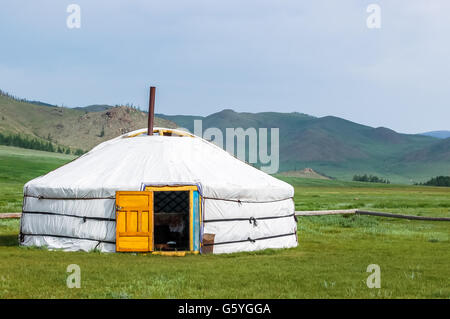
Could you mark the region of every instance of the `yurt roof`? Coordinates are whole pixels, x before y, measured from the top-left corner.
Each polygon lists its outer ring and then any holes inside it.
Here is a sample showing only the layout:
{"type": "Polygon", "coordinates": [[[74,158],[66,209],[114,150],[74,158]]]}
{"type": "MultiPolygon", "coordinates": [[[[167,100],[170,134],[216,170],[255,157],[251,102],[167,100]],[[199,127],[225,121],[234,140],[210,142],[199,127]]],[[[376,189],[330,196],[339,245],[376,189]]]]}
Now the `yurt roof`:
{"type": "Polygon", "coordinates": [[[24,186],[24,191],[27,196],[36,196],[46,198],[105,198],[114,197],[117,190],[142,190],[143,185],[161,185],[194,184],[199,185],[203,196],[209,198],[248,201],[268,201],[281,200],[292,197],[294,193],[292,186],[261,171],[236,158],[214,144],[196,136],[179,131],[154,127],[154,131],[169,130],[175,135],[185,135],[180,137],[155,135],[149,136],[144,129],[128,133],[100,144],[87,153],[73,161],[45,175],[32,180],[24,186]]]}

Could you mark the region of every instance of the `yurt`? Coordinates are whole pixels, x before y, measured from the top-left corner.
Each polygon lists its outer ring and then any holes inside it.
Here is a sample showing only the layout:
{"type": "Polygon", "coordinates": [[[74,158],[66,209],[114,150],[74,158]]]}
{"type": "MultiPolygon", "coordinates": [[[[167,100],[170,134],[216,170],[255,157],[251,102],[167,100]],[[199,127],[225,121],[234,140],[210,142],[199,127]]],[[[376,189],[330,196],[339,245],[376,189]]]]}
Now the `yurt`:
{"type": "Polygon", "coordinates": [[[181,131],[155,128],[155,134],[149,136],[146,129],[129,133],[101,144],[77,159],[45,175],[29,181],[24,187],[23,213],[21,219],[20,244],[27,246],[45,246],[50,249],[77,250],[89,251],[95,249],[106,252],[124,251],[145,252],[166,251],[212,253],[225,253],[273,248],[296,247],[297,241],[292,186],[269,175],[241,161],[215,145],[198,137],[181,131]]]}
{"type": "Polygon", "coordinates": [[[295,218],[292,186],[261,171],[236,158],[212,143],[183,131],[160,128],[149,128],[128,133],[100,144],[75,160],[45,175],[32,180],[25,184],[19,243],[25,246],[42,246],[69,251],[138,252],[169,254],[202,253],[226,253],[274,248],[297,247],[297,226],[295,218]]]}

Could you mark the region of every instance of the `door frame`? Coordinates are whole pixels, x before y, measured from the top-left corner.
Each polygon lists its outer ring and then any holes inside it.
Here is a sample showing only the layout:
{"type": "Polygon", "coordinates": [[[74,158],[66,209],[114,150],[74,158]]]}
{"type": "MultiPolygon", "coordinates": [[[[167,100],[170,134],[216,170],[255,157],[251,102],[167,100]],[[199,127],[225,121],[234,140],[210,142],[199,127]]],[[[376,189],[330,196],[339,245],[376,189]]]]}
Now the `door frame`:
{"type": "MultiPolygon", "coordinates": [[[[189,252],[194,252],[194,198],[193,194],[196,190],[199,194],[199,223],[198,228],[201,224],[201,204],[200,206],[201,201],[200,188],[196,185],[188,184],[190,185],[161,185],[143,184],[142,191],[148,191],[152,192],[157,191],[189,191],[189,252]]],[[[154,195],[152,195],[153,199],[153,206],[154,204],[154,195]]],[[[153,208],[151,213],[154,214],[153,208]]],[[[154,215],[153,215],[152,220],[154,220],[154,215]]],[[[154,230],[154,225],[152,225],[152,226],[154,230]]],[[[154,241],[154,235],[153,238],[154,241]]],[[[154,245],[151,246],[154,247],[154,245]]]]}

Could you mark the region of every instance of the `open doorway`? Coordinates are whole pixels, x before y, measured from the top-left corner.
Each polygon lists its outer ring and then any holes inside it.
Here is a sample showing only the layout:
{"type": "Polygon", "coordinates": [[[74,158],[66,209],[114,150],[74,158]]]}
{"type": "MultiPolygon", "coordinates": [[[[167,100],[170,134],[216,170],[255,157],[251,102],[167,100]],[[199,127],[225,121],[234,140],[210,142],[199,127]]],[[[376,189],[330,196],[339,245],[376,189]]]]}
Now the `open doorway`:
{"type": "Polygon", "coordinates": [[[190,250],[190,203],[190,191],[154,191],[154,247],[155,251],[186,251],[190,250]]]}
{"type": "Polygon", "coordinates": [[[116,191],[116,252],[147,252],[170,251],[200,253],[201,224],[201,196],[197,186],[192,185],[168,186],[149,186],[145,185],[141,191],[116,191]]]}

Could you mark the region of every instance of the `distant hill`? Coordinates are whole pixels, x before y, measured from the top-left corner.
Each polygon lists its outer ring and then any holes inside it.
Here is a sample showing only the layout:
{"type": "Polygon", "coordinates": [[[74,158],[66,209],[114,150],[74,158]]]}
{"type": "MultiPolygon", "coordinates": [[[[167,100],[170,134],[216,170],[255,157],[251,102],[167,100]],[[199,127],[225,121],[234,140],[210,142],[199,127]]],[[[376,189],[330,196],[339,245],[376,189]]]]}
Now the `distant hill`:
{"type": "Polygon", "coordinates": [[[429,132],[421,133],[421,135],[430,136],[442,139],[445,139],[450,137],[450,131],[447,131],[443,130],[441,131],[433,131],[429,132]]]}
{"type": "Polygon", "coordinates": [[[280,131],[280,171],[292,171],[296,168],[303,168],[307,167],[333,177],[350,180],[354,174],[369,174],[386,177],[393,182],[411,183],[417,181],[424,181],[432,176],[441,175],[450,170],[450,161],[446,160],[445,145],[437,144],[438,140],[434,137],[419,135],[401,134],[384,127],[373,128],[333,116],[315,117],[300,113],[283,113],[271,112],[257,113],[237,112],[227,109],[205,117],[199,116],[170,115],[158,114],[159,117],[175,122],[180,126],[193,131],[194,119],[202,119],[203,130],[210,127],[220,128],[224,134],[227,127],[236,128],[265,128],[278,127],[280,131]],[[423,153],[428,155],[418,156],[423,153]]]}
{"type": "Polygon", "coordinates": [[[99,112],[111,109],[112,108],[114,108],[114,106],[108,105],[88,105],[90,106],[80,107],[76,107],[73,109],[81,110],[87,112],[99,112]]]}
{"type": "Polygon", "coordinates": [[[59,106],[55,105],[39,101],[23,101],[21,102],[26,102],[32,104],[43,106],[52,107],[57,107],[59,106]]]}
{"type": "MultiPolygon", "coordinates": [[[[108,108],[102,111],[95,105],[87,108],[75,109],[45,105],[41,102],[37,103],[31,103],[27,101],[21,101],[11,97],[0,94],[0,134],[18,134],[51,142],[57,145],[74,149],[88,150],[101,142],[112,138],[129,131],[147,127],[147,114],[135,109],[124,106],[108,108]]],[[[160,126],[172,128],[177,126],[173,122],[159,118],[155,118],[155,126],[160,126]]]]}
{"type": "MultiPolygon", "coordinates": [[[[412,152],[406,154],[402,159],[406,162],[419,162],[432,163],[437,161],[440,162],[450,162],[450,138],[445,138],[447,139],[440,140],[425,147],[419,150],[412,152]]],[[[450,171],[446,172],[450,174],[450,171]]]]}
{"type": "Polygon", "coordinates": [[[317,172],[310,168],[304,168],[306,169],[281,172],[280,175],[283,176],[293,177],[308,178],[317,179],[330,180],[331,178],[327,176],[321,174],[317,172]]]}

